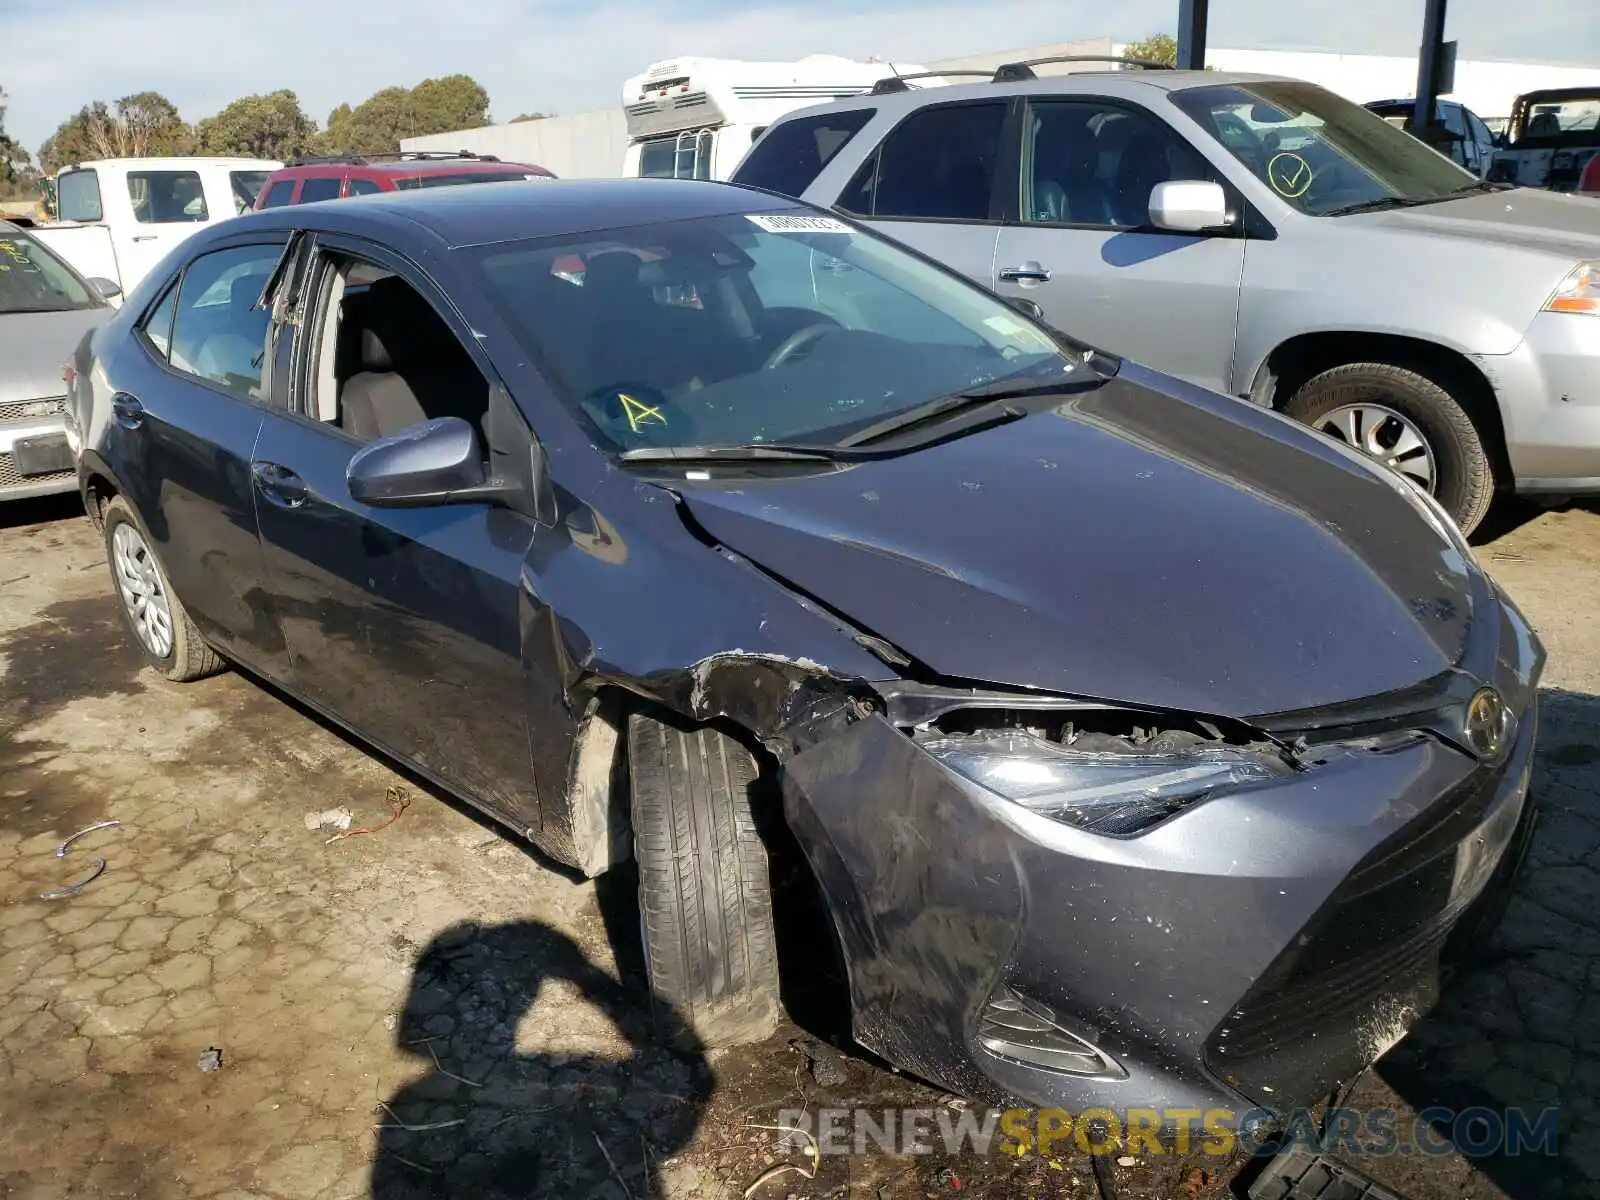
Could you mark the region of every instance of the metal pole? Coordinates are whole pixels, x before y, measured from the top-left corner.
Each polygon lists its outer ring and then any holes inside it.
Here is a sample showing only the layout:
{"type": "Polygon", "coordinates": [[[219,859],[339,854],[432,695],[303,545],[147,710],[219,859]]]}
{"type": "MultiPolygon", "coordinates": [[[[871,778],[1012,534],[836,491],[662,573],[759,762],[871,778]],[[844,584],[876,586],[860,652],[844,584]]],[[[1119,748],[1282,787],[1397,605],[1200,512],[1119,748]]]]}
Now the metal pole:
{"type": "Polygon", "coordinates": [[[1209,0],[1180,0],[1180,6],[1177,57],[1177,65],[1180,69],[1201,70],[1205,64],[1209,0]]]}
{"type": "Polygon", "coordinates": [[[1423,31],[1418,60],[1418,78],[1409,129],[1414,134],[1422,138],[1436,122],[1440,64],[1444,40],[1447,0],[1425,0],[1423,31]]]}

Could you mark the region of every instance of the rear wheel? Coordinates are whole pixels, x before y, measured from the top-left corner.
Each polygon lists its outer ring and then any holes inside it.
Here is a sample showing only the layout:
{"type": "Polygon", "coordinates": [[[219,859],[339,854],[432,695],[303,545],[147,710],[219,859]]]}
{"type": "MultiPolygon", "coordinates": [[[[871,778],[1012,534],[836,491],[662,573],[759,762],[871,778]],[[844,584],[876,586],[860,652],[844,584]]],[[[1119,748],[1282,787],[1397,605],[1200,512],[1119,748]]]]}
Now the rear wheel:
{"type": "Polygon", "coordinates": [[[126,501],[115,495],[101,509],[108,562],[126,622],[147,664],[172,681],[191,681],[219,672],[224,662],[199,635],[170,586],[162,566],[136,522],[126,501]]]}
{"type": "Polygon", "coordinates": [[[673,1041],[711,1048],[759,1041],[775,1031],[781,1011],[771,889],[766,851],[754,821],[752,794],[760,776],[755,758],[733,738],[712,728],[679,728],[645,715],[633,715],[628,726],[632,819],[646,965],[660,1029],[673,1041]]]}
{"type": "Polygon", "coordinates": [[[1382,363],[1354,363],[1327,370],[1305,383],[1285,405],[1286,414],[1358,449],[1434,496],[1466,534],[1482,521],[1494,497],[1493,467],[1481,434],[1463,404],[1440,384],[1410,369],[1382,363]]]}

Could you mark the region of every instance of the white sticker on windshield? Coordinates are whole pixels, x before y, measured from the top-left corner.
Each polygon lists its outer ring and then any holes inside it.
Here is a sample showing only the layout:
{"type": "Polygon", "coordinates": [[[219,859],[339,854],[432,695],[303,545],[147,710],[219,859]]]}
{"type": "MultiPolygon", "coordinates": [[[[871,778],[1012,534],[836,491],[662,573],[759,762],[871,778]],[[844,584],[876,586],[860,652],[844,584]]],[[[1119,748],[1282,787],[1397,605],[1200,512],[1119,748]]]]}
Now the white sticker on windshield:
{"type": "Polygon", "coordinates": [[[1005,316],[995,316],[983,320],[986,326],[1003,336],[1012,337],[1026,332],[1028,327],[1017,321],[1005,316]]]}
{"type": "Polygon", "coordinates": [[[746,219],[769,233],[852,233],[851,227],[838,219],[824,216],[770,214],[746,214],[746,219]]]}

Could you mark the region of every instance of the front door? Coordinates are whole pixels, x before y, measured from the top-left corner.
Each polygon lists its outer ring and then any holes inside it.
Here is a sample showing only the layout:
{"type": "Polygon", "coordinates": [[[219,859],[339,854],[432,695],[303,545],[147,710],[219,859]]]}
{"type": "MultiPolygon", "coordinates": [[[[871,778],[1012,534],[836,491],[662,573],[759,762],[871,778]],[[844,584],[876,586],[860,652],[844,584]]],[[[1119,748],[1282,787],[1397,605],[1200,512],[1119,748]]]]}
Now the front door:
{"type": "Polygon", "coordinates": [[[1243,237],[1176,234],[1153,229],[1147,209],[1154,185],[1168,180],[1219,179],[1201,155],[1145,109],[1119,102],[1087,98],[1030,102],[1022,120],[1017,220],[1001,228],[995,252],[996,291],[1037,301],[1053,326],[1087,343],[1219,391],[1229,392],[1245,242],[1243,237]]]}
{"type": "Polygon", "coordinates": [[[214,250],[194,260],[139,322],[137,340],[127,351],[138,358],[118,380],[128,389],[114,394],[110,452],[125,488],[161,559],[171,585],[201,633],[219,649],[271,677],[285,674],[288,662],[267,598],[249,467],[266,411],[269,312],[255,303],[284,251],[284,240],[271,239],[214,250]]]}
{"type": "Polygon", "coordinates": [[[1009,102],[997,99],[935,105],[916,111],[893,129],[864,163],[838,200],[839,208],[863,219],[880,233],[923,252],[985,286],[991,285],[1001,199],[995,186],[1001,173],[1009,102]]]}
{"type": "Polygon", "coordinates": [[[393,273],[401,264],[359,260],[325,244],[309,281],[297,368],[297,411],[276,411],[267,418],[250,465],[276,610],[292,657],[292,685],[299,694],[369,739],[522,829],[538,826],[538,808],[531,763],[519,611],[521,570],[535,525],[519,512],[482,504],[376,509],[352,500],[345,477],[352,456],[376,435],[393,433],[408,416],[383,416],[392,406],[366,406],[356,420],[356,394],[405,388],[421,401],[417,418],[462,414],[483,428],[490,383],[416,280],[393,273]],[[408,331],[382,325],[380,317],[409,306],[413,316],[408,331]],[[478,410],[429,411],[426,402],[438,397],[478,410]],[[368,333],[384,343],[380,359],[368,333]],[[422,370],[431,373],[433,386],[422,386],[422,370]]]}
{"type": "MultiPolygon", "coordinates": [[[[118,247],[124,287],[128,291],[175,247],[205,225],[236,215],[231,203],[219,211],[215,197],[208,197],[198,170],[130,169],[123,174],[126,197],[117,199],[131,208],[132,222],[126,247],[118,247]]],[[[108,173],[102,186],[114,186],[115,173],[108,173]]]]}

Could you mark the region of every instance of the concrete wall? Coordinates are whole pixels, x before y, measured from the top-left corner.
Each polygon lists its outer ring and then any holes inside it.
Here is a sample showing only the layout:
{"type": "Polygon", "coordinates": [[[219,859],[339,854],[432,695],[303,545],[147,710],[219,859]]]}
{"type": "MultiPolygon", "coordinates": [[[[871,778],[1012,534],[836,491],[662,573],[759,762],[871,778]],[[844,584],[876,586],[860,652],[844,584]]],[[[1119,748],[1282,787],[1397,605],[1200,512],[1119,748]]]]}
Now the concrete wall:
{"type": "Polygon", "coordinates": [[[613,108],[402,140],[402,150],[451,151],[464,150],[542,166],[563,178],[602,178],[619,176],[627,141],[624,115],[620,105],[613,108]]]}

